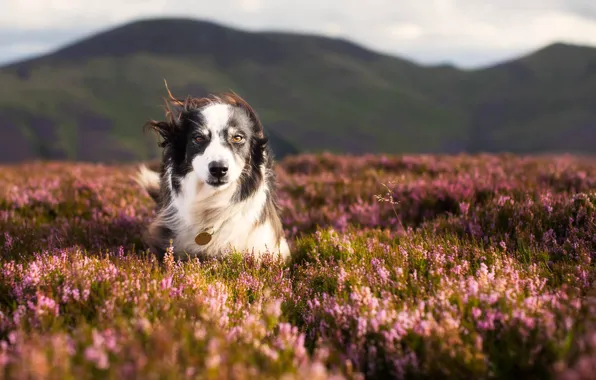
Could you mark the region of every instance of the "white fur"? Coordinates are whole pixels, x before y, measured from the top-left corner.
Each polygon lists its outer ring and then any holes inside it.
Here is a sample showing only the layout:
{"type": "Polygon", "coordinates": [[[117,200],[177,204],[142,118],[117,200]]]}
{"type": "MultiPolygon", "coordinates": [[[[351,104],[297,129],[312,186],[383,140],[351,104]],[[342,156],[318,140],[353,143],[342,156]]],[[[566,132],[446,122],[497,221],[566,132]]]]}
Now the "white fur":
{"type": "Polygon", "coordinates": [[[141,165],[137,174],[133,179],[143,188],[159,188],[160,184],[160,177],[159,173],[151,170],[144,165],[141,165]]]}
{"type": "Polygon", "coordinates": [[[203,182],[207,181],[210,175],[209,170],[209,163],[216,161],[224,161],[228,166],[227,184],[221,187],[227,187],[232,183],[237,181],[242,172],[243,164],[236,159],[233,153],[225,144],[221,138],[220,133],[226,126],[232,113],[232,109],[230,105],[222,104],[212,104],[203,109],[202,113],[205,118],[205,126],[211,133],[211,140],[205,151],[202,155],[195,157],[192,162],[192,167],[199,179],[203,182]]]}
{"type": "Polygon", "coordinates": [[[236,189],[236,183],[222,189],[209,186],[200,182],[196,176],[189,174],[181,182],[181,190],[178,195],[174,195],[172,203],[168,207],[174,216],[165,222],[173,229],[176,236],[174,240],[174,247],[178,250],[183,250],[191,257],[207,249],[213,252],[232,249],[243,252],[248,251],[258,256],[266,252],[274,254],[279,254],[284,258],[289,257],[289,247],[286,240],[282,239],[279,245],[275,242],[275,233],[270,221],[256,227],[254,225],[258,220],[265,205],[268,188],[263,184],[253,195],[243,202],[232,204],[231,199],[236,189]],[[196,234],[211,227],[215,227],[215,232],[210,243],[204,247],[196,244],[194,240],[196,234]],[[213,212],[218,216],[211,220],[205,221],[204,212],[206,208],[218,210],[213,212]]]}

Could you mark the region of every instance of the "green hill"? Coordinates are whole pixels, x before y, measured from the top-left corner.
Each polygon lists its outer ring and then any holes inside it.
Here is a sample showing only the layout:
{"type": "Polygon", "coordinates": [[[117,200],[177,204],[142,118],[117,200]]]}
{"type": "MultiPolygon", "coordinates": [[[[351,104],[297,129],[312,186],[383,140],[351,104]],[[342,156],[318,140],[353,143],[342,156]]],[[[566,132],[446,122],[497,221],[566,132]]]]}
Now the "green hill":
{"type": "Polygon", "coordinates": [[[522,152],[562,150],[593,152],[596,133],[596,49],[557,44],[518,60],[477,71],[462,71],[449,67],[423,67],[406,60],[376,53],[348,41],[307,35],[245,32],[206,22],[183,19],[155,19],[135,22],[83,39],[47,55],[0,68],[0,130],[5,138],[0,140],[0,161],[17,161],[36,157],[96,161],[120,161],[152,158],[158,152],[154,136],[142,134],[141,125],[149,118],[162,118],[162,98],[165,94],[164,78],[175,96],[200,95],[232,89],[247,99],[258,111],[266,126],[278,157],[301,151],[327,151],[350,153],[379,152],[404,153],[512,150],[522,152]]]}
{"type": "Polygon", "coordinates": [[[523,152],[561,152],[596,153],[596,49],[588,47],[561,44],[550,45],[526,57],[467,74],[465,91],[472,95],[467,104],[467,110],[471,117],[471,137],[469,147],[473,150],[479,150],[523,152]]]}

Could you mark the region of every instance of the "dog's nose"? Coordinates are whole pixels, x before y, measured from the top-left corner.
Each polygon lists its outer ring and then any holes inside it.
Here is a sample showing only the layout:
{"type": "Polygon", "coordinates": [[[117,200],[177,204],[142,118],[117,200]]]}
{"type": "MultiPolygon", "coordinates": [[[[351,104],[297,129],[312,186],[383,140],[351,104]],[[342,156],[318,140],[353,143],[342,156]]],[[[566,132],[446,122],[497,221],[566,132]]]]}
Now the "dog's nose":
{"type": "Polygon", "coordinates": [[[216,177],[217,178],[221,178],[225,176],[227,174],[228,168],[227,164],[223,162],[219,161],[214,161],[209,164],[209,170],[212,176],[216,177]]]}

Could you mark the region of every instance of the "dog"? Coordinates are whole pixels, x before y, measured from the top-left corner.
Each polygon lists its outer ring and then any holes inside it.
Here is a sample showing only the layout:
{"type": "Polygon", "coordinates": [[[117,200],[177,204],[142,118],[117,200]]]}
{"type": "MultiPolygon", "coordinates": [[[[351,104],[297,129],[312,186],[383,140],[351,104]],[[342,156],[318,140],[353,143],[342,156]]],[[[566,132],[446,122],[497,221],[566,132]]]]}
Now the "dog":
{"type": "Polygon", "coordinates": [[[273,155],[259,117],[250,105],[236,93],[231,92],[199,98],[189,97],[183,100],[174,98],[168,88],[169,98],[165,99],[166,121],[149,120],[144,127],[156,132],[161,138],[162,158],[158,165],[151,167],[141,164],[135,179],[156,203],[156,217],[149,225],[143,237],[144,243],[162,260],[172,241],[174,259],[199,258],[220,258],[233,251],[253,253],[257,258],[266,253],[278,255],[287,260],[290,254],[290,250],[279,215],[280,211],[277,199],[273,155]]]}

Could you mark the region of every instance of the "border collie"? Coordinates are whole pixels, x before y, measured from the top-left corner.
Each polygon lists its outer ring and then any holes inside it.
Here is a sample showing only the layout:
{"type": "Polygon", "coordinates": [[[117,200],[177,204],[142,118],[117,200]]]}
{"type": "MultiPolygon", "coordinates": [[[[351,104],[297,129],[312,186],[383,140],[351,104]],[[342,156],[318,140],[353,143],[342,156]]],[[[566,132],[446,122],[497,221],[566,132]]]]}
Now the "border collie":
{"type": "Polygon", "coordinates": [[[266,252],[287,259],[290,253],[279,216],[273,158],[263,126],[256,113],[248,103],[234,92],[200,98],[188,97],[184,100],[175,99],[168,89],[169,99],[166,99],[166,121],[149,121],[145,126],[155,131],[162,139],[159,145],[163,150],[159,169],[141,166],[136,179],[156,203],[157,207],[156,217],[149,226],[143,238],[149,249],[162,259],[173,240],[174,257],[180,259],[196,257],[201,258],[220,257],[232,251],[253,253],[257,258],[266,252]]]}

